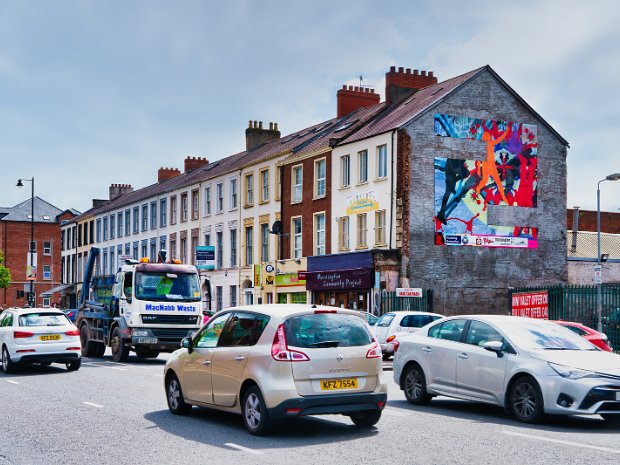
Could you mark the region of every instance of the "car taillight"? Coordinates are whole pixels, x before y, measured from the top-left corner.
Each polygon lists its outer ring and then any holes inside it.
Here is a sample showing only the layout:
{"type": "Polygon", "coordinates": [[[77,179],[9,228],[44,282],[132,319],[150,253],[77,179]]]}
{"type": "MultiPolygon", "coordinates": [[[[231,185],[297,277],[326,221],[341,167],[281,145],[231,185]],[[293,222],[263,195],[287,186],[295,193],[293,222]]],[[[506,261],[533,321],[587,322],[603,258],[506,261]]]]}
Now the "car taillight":
{"type": "Polygon", "coordinates": [[[273,341],[271,351],[272,357],[277,361],[289,361],[293,362],[306,361],[310,360],[306,354],[302,352],[289,349],[286,342],[285,332],[283,324],[280,324],[277,329],[273,341]]]}
{"type": "Polygon", "coordinates": [[[33,332],[23,331],[14,331],[14,338],[28,338],[34,336],[34,334],[33,332]]]}
{"type": "Polygon", "coordinates": [[[394,352],[395,354],[398,350],[400,345],[400,342],[399,341],[395,341],[394,344],[394,352]]]}
{"type": "Polygon", "coordinates": [[[396,335],[392,335],[390,336],[386,339],[386,341],[387,343],[392,342],[396,337],[396,335]]]}
{"type": "Polygon", "coordinates": [[[367,351],[366,358],[381,358],[382,356],[381,348],[377,342],[374,342],[370,349],[367,351]]]}
{"type": "Polygon", "coordinates": [[[75,329],[66,332],[64,333],[68,336],[79,336],[80,334],[78,329],[76,327],[75,329]]]}

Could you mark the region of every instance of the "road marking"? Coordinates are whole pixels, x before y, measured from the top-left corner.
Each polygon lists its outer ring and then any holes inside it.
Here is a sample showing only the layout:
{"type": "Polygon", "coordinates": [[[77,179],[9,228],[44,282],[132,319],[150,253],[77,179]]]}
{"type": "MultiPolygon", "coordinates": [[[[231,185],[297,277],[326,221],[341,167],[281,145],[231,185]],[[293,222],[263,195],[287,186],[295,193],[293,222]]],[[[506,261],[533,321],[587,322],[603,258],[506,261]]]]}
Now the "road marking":
{"type": "Polygon", "coordinates": [[[12,380],[5,380],[7,383],[16,384],[16,385],[21,384],[19,382],[12,380]]]}
{"type": "Polygon", "coordinates": [[[620,454],[620,449],[615,449],[607,447],[602,446],[598,446],[587,444],[557,439],[543,437],[539,436],[508,431],[503,431],[501,432],[507,435],[514,436],[547,442],[589,449],[612,453],[616,454],[620,454]]]}
{"type": "Polygon", "coordinates": [[[103,406],[101,405],[89,402],[82,402],[83,404],[98,408],[103,408],[103,406]]]}
{"type": "Polygon", "coordinates": [[[257,455],[262,455],[263,453],[259,451],[242,446],[232,443],[225,443],[224,445],[228,447],[236,449],[245,452],[257,455]]]}

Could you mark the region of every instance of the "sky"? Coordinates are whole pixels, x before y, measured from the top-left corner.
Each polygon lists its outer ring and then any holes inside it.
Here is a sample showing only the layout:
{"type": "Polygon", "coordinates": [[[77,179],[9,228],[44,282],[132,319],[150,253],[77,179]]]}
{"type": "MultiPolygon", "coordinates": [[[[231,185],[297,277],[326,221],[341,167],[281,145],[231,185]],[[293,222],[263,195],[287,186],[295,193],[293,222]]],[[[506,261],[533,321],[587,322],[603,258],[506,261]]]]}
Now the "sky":
{"type": "MultiPolygon", "coordinates": [[[[201,156],[213,161],[244,150],[247,120],[275,121],[284,135],[336,116],[336,92],[344,84],[359,85],[359,77],[383,95],[385,74],[391,65],[433,71],[440,81],[488,64],[568,141],[568,205],[595,210],[597,182],[620,169],[620,153],[614,141],[620,134],[620,101],[615,91],[620,70],[620,4],[617,0],[504,2],[480,0],[476,2],[397,0],[366,1],[228,0],[107,0],[0,0],[0,207],[10,207],[30,197],[30,183],[20,190],[15,185],[18,178],[35,178],[35,194],[61,209],[88,210],[94,198],[107,199],[109,184],[124,183],[140,188],[156,182],[158,167],[182,167],[186,156],[201,156]]],[[[620,181],[601,183],[601,211],[620,211],[620,181]]]]}

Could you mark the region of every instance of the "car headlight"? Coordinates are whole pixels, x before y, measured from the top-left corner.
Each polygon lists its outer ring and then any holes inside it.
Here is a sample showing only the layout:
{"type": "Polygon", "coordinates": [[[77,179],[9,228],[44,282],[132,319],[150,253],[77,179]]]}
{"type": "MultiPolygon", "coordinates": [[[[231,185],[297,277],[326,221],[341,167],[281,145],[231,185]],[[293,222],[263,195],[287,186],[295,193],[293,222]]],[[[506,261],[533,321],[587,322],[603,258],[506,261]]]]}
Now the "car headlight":
{"type": "Polygon", "coordinates": [[[549,362],[548,361],[549,366],[557,373],[561,376],[568,379],[579,379],[589,377],[596,377],[595,373],[577,368],[565,366],[549,362]]]}
{"type": "Polygon", "coordinates": [[[143,337],[148,336],[150,335],[150,331],[143,329],[133,329],[132,332],[132,336],[143,337]]]}

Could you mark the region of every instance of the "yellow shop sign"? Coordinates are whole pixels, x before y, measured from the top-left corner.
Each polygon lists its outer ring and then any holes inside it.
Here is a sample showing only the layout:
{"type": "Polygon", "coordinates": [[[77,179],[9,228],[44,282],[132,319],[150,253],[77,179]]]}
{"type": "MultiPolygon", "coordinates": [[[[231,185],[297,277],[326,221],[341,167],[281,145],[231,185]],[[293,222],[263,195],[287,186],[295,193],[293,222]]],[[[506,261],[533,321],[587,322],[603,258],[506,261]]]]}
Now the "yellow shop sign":
{"type": "Polygon", "coordinates": [[[363,193],[348,197],[347,200],[346,214],[349,215],[358,214],[376,210],[380,207],[375,197],[374,190],[369,192],[363,193]]]}

